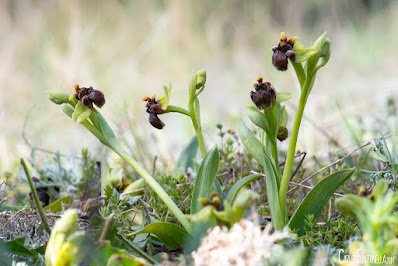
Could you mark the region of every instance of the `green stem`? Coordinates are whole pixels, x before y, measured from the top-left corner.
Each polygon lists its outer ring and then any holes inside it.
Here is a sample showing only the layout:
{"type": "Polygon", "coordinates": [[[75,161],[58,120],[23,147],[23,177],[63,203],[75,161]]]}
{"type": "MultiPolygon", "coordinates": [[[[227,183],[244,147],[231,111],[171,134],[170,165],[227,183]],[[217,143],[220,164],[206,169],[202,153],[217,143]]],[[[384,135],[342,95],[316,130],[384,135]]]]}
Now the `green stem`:
{"type": "Polygon", "coordinates": [[[148,261],[151,265],[156,264],[156,262],[149,256],[139,248],[134,245],[127,239],[123,236],[119,234],[116,235],[118,239],[133,250],[137,253],[142,257],[148,261]]]}
{"type": "Polygon", "coordinates": [[[199,147],[201,152],[202,158],[204,158],[207,152],[205,146],[203,136],[201,129],[200,122],[200,120],[198,124],[197,118],[195,114],[194,104],[194,100],[191,100],[189,103],[190,110],[190,114],[193,125],[197,136],[199,147]]]}
{"type": "Polygon", "coordinates": [[[37,192],[34,186],[33,182],[31,178],[26,164],[24,160],[24,159],[21,158],[21,163],[22,165],[27,178],[32,192],[36,207],[40,215],[42,221],[45,227],[45,228],[49,235],[51,234],[51,230],[48,224],[43,210],[38,197],[37,192]]]}
{"type": "Polygon", "coordinates": [[[294,122],[290,141],[284,169],[280,188],[279,197],[282,212],[285,212],[286,208],[286,197],[292,171],[295,153],[299,130],[301,123],[304,110],[308,97],[308,93],[311,88],[310,88],[313,84],[312,79],[314,74],[308,76],[304,84],[304,86],[301,92],[298,108],[294,122]]]}
{"type": "Polygon", "coordinates": [[[276,140],[270,140],[271,147],[272,153],[273,158],[275,162],[276,167],[277,166],[279,165],[278,154],[277,145],[276,140]]]}
{"type": "Polygon", "coordinates": [[[191,117],[191,113],[187,110],[183,108],[177,106],[169,105],[168,106],[166,111],[169,112],[177,112],[188,116],[191,117]]]}
{"type": "Polygon", "coordinates": [[[98,138],[101,142],[102,143],[107,146],[110,147],[109,143],[108,142],[101,132],[92,124],[87,120],[84,121],[80,123],[87,128],[94,136],[98,138]]]}
{"type": "Polygon", "coordinates": [[[182,212],[170,197],[154,178],[136,161],[127,154],[124,150],[120,148],[116,148],[112,147],[112,150],[116,153],[122,158],[142,177],[155,192],[159,197],[166,205],[182,225],[186,229],[188,233],[192,233],[191,224],[182,212]]]}

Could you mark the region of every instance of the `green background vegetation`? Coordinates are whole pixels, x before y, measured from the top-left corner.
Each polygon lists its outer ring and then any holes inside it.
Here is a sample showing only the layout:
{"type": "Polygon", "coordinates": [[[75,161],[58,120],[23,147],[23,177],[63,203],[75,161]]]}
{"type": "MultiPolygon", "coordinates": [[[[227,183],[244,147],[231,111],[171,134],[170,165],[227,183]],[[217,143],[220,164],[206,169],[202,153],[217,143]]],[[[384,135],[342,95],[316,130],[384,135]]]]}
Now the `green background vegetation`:
{"type": "MultiPolygon", "coordinates": [[[[0,1],[0,79],[2,83],[0,95],[0,172],[15,169],[19,156],[29,156],[30,149],[21,136],[26,118],[25,136],[31,145],[63,153],[87,147],[94,153],[101,145],[81,127],[73,127],[71,121],[46,99],[45,90],[58,89],[71,92],[75,83],[100,89],[105,93],[107,101],[102,112],[131,146],[138,140],[131,135],[140,136],[146,151],[160,155],[159,166],[170,163],[182,148],[182,139],[188,142],[194,133],[180,129],[191,122],[187,119],[173,119],[172,115],[163,117],[166,127],[161,131],[154,130],[148,123],[142,98],[155,92],[162,93],[162,85],[169,81],[173,84],[171,102],[182,103],[187,96],[188,73],[193,69],[206,69],[208,74],[206,89],[202,95],[202,112],[204,132],[208,141],[219,141],[214,133],[215,125],[220,122],[233,129],[244,107],[242,101],[248,100],[252,82],[260,75],[272,82],[278,91],[289,91],[298,96],[299,87],[294,76],[280,73],[269,64],[272,53],[268,47],[276,44],[282,30],[289,36],[298,35],[301,41],[314,39],[326,30],[332,42],[333,52],[326,70],[319,74],[306,110],[307,115],[345,147],[354,144],[351,136],[347,134],[343,118],[361,116],[364,121],[362,127],[383,131],[384,122],[378,124],[378,119],[383,119],[385,102],[388,96],[397,97],[398,53],[395,47],[398,42],[396,31],[398,6],[396,1],[369,0],[331,1],[173,1],[0,1]]],[[[302,126],[299,149],[323,155],[327,152],[326,138],[310,126],[302,126]]],[[[372,138],[378,135],[368,135],[362,139],[372,138]]]]}

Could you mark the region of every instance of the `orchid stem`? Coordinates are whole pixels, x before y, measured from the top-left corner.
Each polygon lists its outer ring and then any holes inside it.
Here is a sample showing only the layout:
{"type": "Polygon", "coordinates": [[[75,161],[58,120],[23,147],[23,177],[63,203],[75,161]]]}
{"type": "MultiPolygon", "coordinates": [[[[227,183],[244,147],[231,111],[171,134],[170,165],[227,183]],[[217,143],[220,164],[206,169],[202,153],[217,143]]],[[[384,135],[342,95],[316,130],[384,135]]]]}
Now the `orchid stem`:
{"type": "Polygon", "coordinates": [[[191,100],[189,103],[190,109],[190,114],[193,125],[196,133],[198,142],[202,157],[203,158],[205,157],[207,152],[205,146],[202,132],[201,128],[200,121],[196,120],[198,119],[195,114],[194,103],[195,100],[191,100]]]}
{"type": "Polygon", "coordinates": [[[284,169],[281,184],[279,195],[281,209],[285,212],[286,206],[286,197],[292,171],[295,154],[295,151],[297,143],[298,135],[304,111],[305,106],[307,101],[309,92],[313,84],[312,79],[314,75],[315,74],[308,75],[304,83],[301,93],[298,108],[294,122],[293,127],[292,133],[290,141],[284,169]]]}
{"type": "Polygon", "coordinates": [[[191,117],[191,113],[187,110],[183,108],[177,106],[169,105],[168,106],[166,112],[175,112],[183,114],[188,116],[191,117]]]}

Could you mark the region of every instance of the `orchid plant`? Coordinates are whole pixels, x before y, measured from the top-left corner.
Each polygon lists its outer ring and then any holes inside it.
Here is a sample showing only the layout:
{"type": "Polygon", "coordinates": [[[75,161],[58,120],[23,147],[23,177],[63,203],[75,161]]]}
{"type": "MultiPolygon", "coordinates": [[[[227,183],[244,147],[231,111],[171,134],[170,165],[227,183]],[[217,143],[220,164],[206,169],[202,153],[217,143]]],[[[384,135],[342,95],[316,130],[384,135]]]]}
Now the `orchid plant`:
{"type": "Polygon", "coordinates": [[[282,141],[288,137],[287,121],[288,117],[286,110],[282,103],[291,97],[291,93],[278,93],[269,82],[265,82],[260,77],[254,85],[254,90],[250,94],[253,103],[247,104],[247,113],[249,118],[259,129],[261,136],[259,141],[241,120],[238,127],[241,139],[246,148],[264,169],[268,201],[274,226],[277,230],[281,230],[287,225],[296,230],[300,235],[304,233],[306,215],[312,215],[316,218],[319,216],[324,205],[337,188],[353,173],[354,169],[346,169],[336,172],[320,181],[308,194],[289,220],[286,205],[287,192],[291,178],[299,131],[305,107],[316,78],[317,71],[327,64],[331,54],[330,41],[324,32],[311,46],[307,47],[297,41],[297,37],[289,39],[282,33],[278,45],[272,48],[273,53],[272,60],[273,65],[280,71],[286,71],[290,62],[295,72],[299,82],[301,91],[297,112],[290,135],[290,142],[283,170],[279,164],[277,140],[282,141]]]}
{"type": "MultiPolygon", "coordinates": [[[[278,46],[273,47],[272,63],[279,71],[286,71],[290,62],[297,76],[301,90],[298,108],[292,129],[288,130],[288,114],[282,103],[291,98],[291,93],[279,93],[270,82],[264,82],[263,78],[258,78],[250,95],[252,103],[247,104],[247,113],[251,121],[259,128],[260,140],[241,121],[238,126],[240,137],[245,147],[264,169],[267,195],[273,223],[277,230],[282,230],[287,224],[300,234],[304,233],[305,217],[310,214],[317,218],[326,202],[338,187],[353,173],[354,169],[346,169],[338,171],[320,181],[308,194],[289,221],[286,205],[287,192],[291,178],[299,129],[306,104],[314,84],[317,72],[329,61],[331,51],[329,39],[323,34],[307,48],[295,38],[288,39],[283,32],[278,46]],[[283,170],[279,164],[278,141],[285,141],[291,131],[289,147],[283,170]]],[[[199,95],[205,90],[206,72],[201,70],[192,72],[188,87],[189,94],[188,107],[184,108],[170,104],[171,84],[164,85],[164,97],[144,97],[150,124],[157,129],[162,129],[165,125],[159,116],[166,113],[175,112],[189,117],[195,130],[197,141],[203,160],[197,172],[194,191],[191,197],[191,205],[190,216],[184,214],[151,174],[122,148],[108,123],[96,107],[101,108],[105,103],[105,96],[101,91],[76,85],[73,95],[58,91],[48,91],[50,100],[59,105],[64,112],[76,122],[84,126],[106,146],[112,150],[127,162],[155,192],[170,210],[189,234],[193,233],[193,225],[199,221],[212,219],[212,225],[219,223],[231,225],[242,217],[245,210],[249,208],[248,202],[253,202],[258,198],[249,192],[237,197],[239,191],[262,175],[257,174],[244,177],[232,187],[228,195],[223,195],[220,184],[216,178],[219,164],[219,155],[217,147],[207,151],[202,132],[200,113],[199,95]],[[220,197],[225,199],[221,204],[220,197]],[[235,198],[240,199],[235,203],[235,198]]],[[[103,180],[102,191],[108,181],[103,180]]]]}

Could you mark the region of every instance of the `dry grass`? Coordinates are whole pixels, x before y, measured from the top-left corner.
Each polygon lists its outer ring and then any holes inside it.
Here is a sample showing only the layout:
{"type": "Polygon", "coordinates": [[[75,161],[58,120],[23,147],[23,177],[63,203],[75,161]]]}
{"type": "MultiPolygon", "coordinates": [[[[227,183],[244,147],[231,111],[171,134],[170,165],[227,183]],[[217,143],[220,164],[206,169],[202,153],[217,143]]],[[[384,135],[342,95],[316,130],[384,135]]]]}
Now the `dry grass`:
{"type": "MultiPolygon", "coordinates": [[[[333,53],[330,63],[319,75],[306,114],[345,145],[352,144],[343,130],[342,117],[334,102],[340,102],[343,115],[380,116],[386,97],[393,94],[397,97],[398,53],[395,48],[398,38],[396,32],[398,5],[393,1],[292,1],[286,6],[278,1],[217,1],[155,1],[0,1],[0,78],[2,85],[0,94],[0,171],[11,169],[19,155],[26,156],[29,151],[21,136],[25,117],[29,115],[26,127],[26,137],[34,145],[51,150],[58,149],[65,153],[85,147],[99,147],[98,143],[81,126],[77,126],[45,98],[44,90],[55,89],[70,91],[75,83],[94,87],[104,91],[108,100],[102,111],[121,132],[126,130],[126,117],[132,119],[136,126],[136,133],[144,136],[147,148],[169,158],[181,149],[181,140],[188,140],[194,132],[183,129],[190,121],[183,119],[176,121],[172,115],[164,117],[167,127],[159,132],[148,125],[142,97],[157,92],[161,93],[161,85],[170,80],[173,85],[172,102],[183,105],[187,95],[186,87],[191,69],[205,68],[208,72],[208,86],[201,97],[205,134],[215,143],[215,124],[221,122],[233,127],[242,112],[244,101],[248,100],[252,82],[260,75],[274,84],[277,90],[297,92],[297,83],[291,73],[278,73],[270,63],[270,47],[277,42],[280,30],[286,31],[288,37],[295,33],[302,40],[312,40],[326,30],[333,43],[333,53]],[[386,6],[365,8],[363,2],[381,2],[386,6]],[[154,137],[159,141],[155,144],[149,141],[154,137]]],[[[301,148],[324,153],[326,140],[313,128],[304,126],[300,140],[301,148]]]]}

